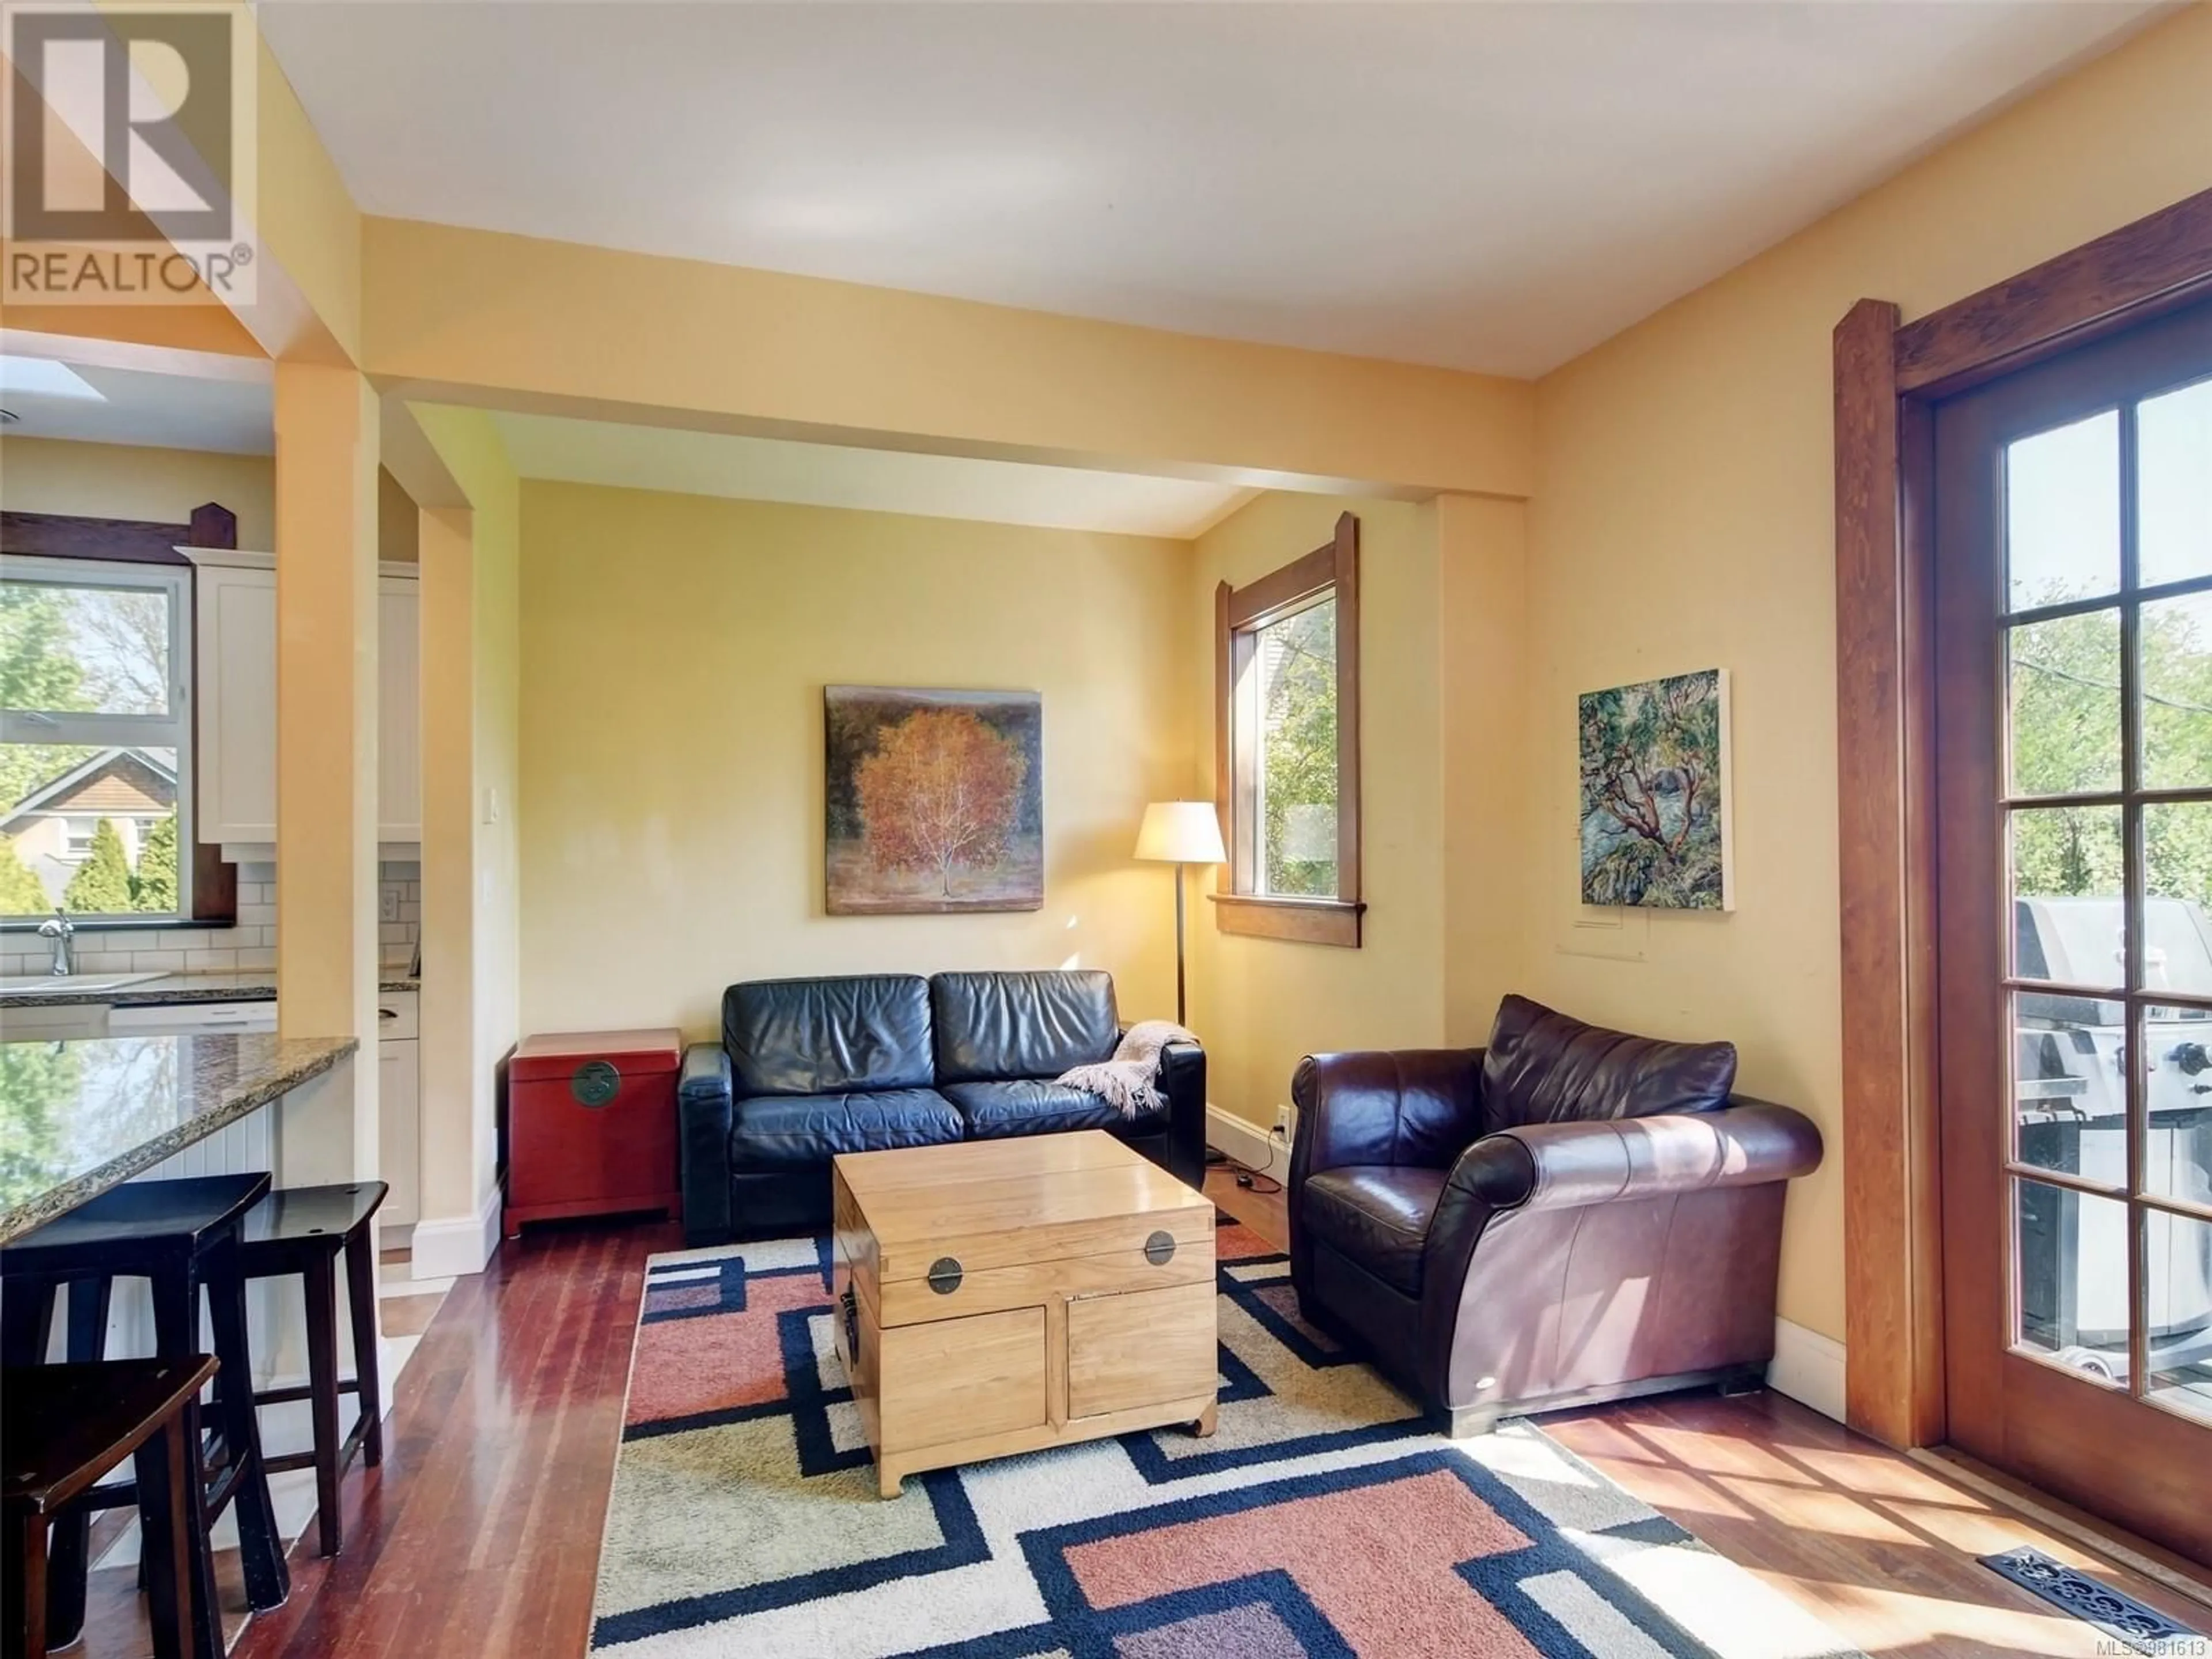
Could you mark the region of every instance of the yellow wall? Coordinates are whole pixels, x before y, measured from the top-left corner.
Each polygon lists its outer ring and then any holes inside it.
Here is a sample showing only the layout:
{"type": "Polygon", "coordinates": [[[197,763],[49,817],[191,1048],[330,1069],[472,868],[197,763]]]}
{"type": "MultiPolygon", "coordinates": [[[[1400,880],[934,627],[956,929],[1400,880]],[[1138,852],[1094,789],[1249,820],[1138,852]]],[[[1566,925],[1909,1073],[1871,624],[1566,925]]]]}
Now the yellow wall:
{"type": "Polygon", "coordinates": [[[1439,903],[1443,937],[1443,1039],[1451,1047],[1485,1044],[1502,997],[1526,984],[1522,959],[1531,844],[1537,828],[1525,783],[1528,769],[1527,502],[1446,495],[1434,502],[1437,538],[1443,884],[1439,903]]]}
{"type": "Polygon", "coordinates": [[[275,544],[272,457],[20,437],[0,438],[0,501],[9,510],[183,523],[195,507],[214,501],[237,514],[239,546],[250,550],[271,551],[275,544]]]}
{"type": "Polygon", "coordinates": [[[1077,964],[1113,971],[1126,1017],[1172,1014],[1171,896],[1163,872],[1129,857],[1145,803],[1186,789],[1192,745],[1188,544],[531,482],[522,487],[522,1024],[533,1031],[678,1023],[696,1036],[714,1030],[722,988],[738,978],[829,973],[1077,964]],[[823,914],[823,687],[840,684],[1036,690],[1043,697],[1046,902],[1042,912],[952,916],[830,917],[823,914]]]}
{"type": "Polygon", "coordinates": [[[1194,729],[1194,794],[1212,796],[1214,587],[1221,580],[1241,586],[1329,541],[1338,514],[1350,509],[1361,520],[1363,891],[1368,904],[1364,946],[1358,950],[1220,934],[1209,902],[1194,899],[1192,1026],[1207,1043],[1211,1102],[1263,1126],[1288,1099],[1291,1072],[1302,1054],[1340,1048],[1434,1047],[1443,1040],[1444,989],[1443,786],[1437,508],[1397,502],[1273,493],[1257,498],[1198,539],[1196,578],[1185,601],[1193,690],[1202,702],[1194,729]]]}
{"type": "Polygon", "coordinates": [[[423,1220],[456,1222],[477,1213],[495,1180],[495,1072],[520,1035],[520,488],[493,422],[478,411],[417,406],[413,411],[438,459],[465,493],[470,507],[422,513],[424,684],[423,968],[422,1061],[423,1220]]]}
{"type": "Polygon", "coordinates": [[[1540,895],[1524,958],[1527,989],[1584,1017],[1673,1036],[1729,1036],[1740,1045],[1745,1087],[1807,1109],[1829,1133],[1828,1163],[1791,1196],[1781,1312],[1838,1340],[1843,1326],[1830,330],[1860,296],[1899,301],[1909,318],[1935,308],[2212,185],[2212,9],[2199,5],[2035,96],[1766,254],[1551,375],[1539,387],[1539,473],[1530,520],[1528,629],[1540,895]],[[1735,913],[1652,918],[1599,947],[1641,952],[1640,961],[1577,954],[1573,855],[1576,693],[1660,674],[1721,665],[1733,671],[1735,913]]]}

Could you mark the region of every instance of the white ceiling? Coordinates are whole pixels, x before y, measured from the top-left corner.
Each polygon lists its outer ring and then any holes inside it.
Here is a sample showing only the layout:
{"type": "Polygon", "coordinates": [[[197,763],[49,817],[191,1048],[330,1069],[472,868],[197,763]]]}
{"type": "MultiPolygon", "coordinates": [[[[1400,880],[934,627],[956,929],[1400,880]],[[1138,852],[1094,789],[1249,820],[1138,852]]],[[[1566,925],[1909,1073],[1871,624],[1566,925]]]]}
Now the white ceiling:
{"type": "Polygon", "coordinates": [[[1211,526],[1256,492],[1203,482],[921,453],[874,450],[503,412],[495,417],[520,476],[698,495],[881,511],[1000,523],[1188,538],[1211,526]]]}
{"type": "Polygon", "coordinates": [[[98,365],[66,358],[77,378],[100,394],[100,398],[63,397],[8,387],[0,380],[0,405],[18,417],[0,426],[0,437],[27,436],[250,454],[273,453],[272,388],[266,379],[213,379],[98,365]]]}
{"type": "Polygon", "coordinates": [[[363,3],[363,0],[264,0],[263,27],[356,198],[368,211],[859,281],[1186,331],[1518,374],[1545,372],[1821,215],[2026,87],[2106,46],[2153,8],[2091,0],[1858,3],[977,4],[363,3]]]}

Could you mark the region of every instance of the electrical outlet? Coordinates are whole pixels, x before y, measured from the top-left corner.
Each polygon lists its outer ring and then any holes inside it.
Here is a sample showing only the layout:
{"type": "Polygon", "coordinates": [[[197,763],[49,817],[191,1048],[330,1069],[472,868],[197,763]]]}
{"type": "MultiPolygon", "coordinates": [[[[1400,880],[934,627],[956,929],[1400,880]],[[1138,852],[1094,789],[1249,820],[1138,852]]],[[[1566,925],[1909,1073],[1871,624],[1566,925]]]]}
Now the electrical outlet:
{"type": "Polygon", "coordinates": [[[1288,1105],[1279,1105],[1275,1109],[1273,1136],[1287,1146],[1294,1137],[1294,1109],[1288,1105]]]}
{"type": "Polygon", "coordinates": [[[400,919],[400,890],[395,886],[385,885],[380,889],[380,920],[386,923],[397,923],[400,919]]]}

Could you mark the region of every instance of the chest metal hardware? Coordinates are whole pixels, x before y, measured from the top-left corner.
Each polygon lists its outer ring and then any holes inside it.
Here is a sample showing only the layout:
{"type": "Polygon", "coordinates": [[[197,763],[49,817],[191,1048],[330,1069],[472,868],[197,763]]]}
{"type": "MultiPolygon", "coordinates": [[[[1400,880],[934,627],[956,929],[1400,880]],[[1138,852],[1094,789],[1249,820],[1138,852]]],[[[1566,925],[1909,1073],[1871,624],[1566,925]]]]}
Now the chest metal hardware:
{"type": "Polygon", "coordinates": [[[1170,1234],[1164,1231],[1156,1231],[1148,1237],[1144,1246],[1144,1254],[1148,1262],[1155,1266],[1164,1265],[1171,1260],[1176,1252],[1176,1241],[1170,1234]]]}
{"type": "Polygon", "coordinates": [[[963,1271],[957,1259],[948,1256],[939,1258],[931,1265],[927,1276],[927,1281],[933,1291],[940,1295],[949,1295],[957,1291],[963,1280],[963,1271]]]}
{"type": "Polygon", "coordinates": [[[603,1108],[615,1098],[620,1089],[621,1077],[618,1069],[609,1061],[594,1060],[578,1066],[572,1075],[570,1087],[573,1098],[586,1108],[603,1108]]]}

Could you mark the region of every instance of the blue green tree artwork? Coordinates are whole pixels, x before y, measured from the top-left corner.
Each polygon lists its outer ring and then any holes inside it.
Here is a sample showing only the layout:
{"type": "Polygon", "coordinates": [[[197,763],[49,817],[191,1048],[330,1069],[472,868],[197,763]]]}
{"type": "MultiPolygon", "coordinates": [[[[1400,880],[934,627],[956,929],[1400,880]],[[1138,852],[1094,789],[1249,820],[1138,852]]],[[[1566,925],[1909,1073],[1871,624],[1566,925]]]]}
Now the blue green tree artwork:
{"type": "Polygon", "coordinates": [[[1590,905],[1719,910],[1733,908],[1729,849],[1728,673],[1717,668],[1584,694],[1579,700],[1580,898],[1590,905]]]}

